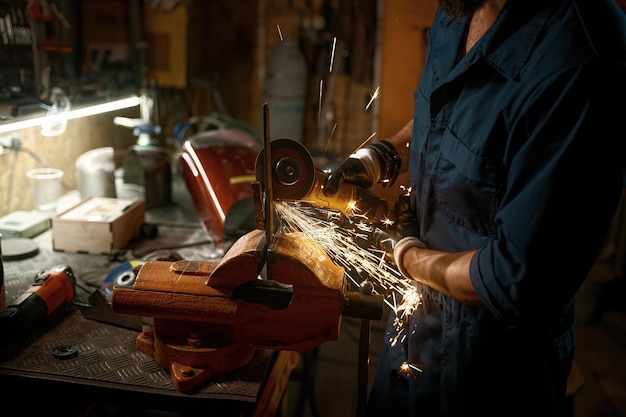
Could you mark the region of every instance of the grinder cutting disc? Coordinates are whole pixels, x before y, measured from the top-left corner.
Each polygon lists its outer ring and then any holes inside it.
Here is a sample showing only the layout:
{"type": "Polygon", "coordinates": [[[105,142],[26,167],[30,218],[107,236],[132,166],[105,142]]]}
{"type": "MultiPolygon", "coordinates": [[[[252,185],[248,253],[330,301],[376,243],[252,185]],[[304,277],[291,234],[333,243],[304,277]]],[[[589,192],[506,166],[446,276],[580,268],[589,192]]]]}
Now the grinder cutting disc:
{"type": "MultiPolygon", "coordinates": [[[[271,142],[271,163],[272,189],[274,199],[293,200],[299,200],[306,196],[310,191],[315,181],[315,168],[312,157],[306,148],[301,144],[295,141],[288,139],[276,139],[271,142]]],[[[255,165],[256,178],[265,189],[265,148],[263,148],[257,157],[255,165]]]]}

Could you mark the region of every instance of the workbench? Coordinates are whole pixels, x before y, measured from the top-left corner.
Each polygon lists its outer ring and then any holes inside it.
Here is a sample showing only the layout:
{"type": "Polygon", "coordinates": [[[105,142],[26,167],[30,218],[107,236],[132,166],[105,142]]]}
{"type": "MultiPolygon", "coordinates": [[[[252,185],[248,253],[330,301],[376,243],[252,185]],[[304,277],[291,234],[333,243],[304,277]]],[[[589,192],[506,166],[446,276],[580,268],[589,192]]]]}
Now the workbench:
{"type": "MultiPolygon", "coordinates": [[[[13,340],[6,340],[7,335],[0,335],[0,382],[4,398],[9,399],[25,416],[40,412],[46,415],[111,415],[110,410],[103,412],[102,407],[136,410],[125,415],[146,415],[144,410],[208,416],[275,416],[279,410],[288,379],[298,360],[297,352],[258,350],[249,364],[230,373],[213,379],[190,393],[182,393],[175,389],[168,373],[156,363],[153,357],[138,350],[135,344],[138,331],[86,318],[75,304],[65,304],[28,334],[13,340]],[[75,348],[77,355],[59,359],[52,353],[67,346],[75,348]]],[[[175,255],[187,259],[215,261],[220,255],[212,246],[200,224],[179,215],[180,207],[166,208],[145,213],[147,222],[159,225],[157,238],[132,241],[128,250],[108,255],[93,255],[58,252],[52,250],[50,229],[33,239],[40,249],[36,255],[27,259],[4,261],[6,296],[7,305],[27,288],[39,272],[60,264],[70,265],[84,292],[96,288],[114,268],[132,259],[149,259],[155,256],[175,255]]]]}

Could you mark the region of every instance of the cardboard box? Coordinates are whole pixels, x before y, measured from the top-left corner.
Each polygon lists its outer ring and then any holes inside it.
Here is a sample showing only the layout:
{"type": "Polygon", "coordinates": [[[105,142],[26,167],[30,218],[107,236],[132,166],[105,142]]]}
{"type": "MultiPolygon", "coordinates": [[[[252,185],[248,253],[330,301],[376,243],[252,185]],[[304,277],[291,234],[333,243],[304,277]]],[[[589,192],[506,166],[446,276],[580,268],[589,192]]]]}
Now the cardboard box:
{"type": "Polygon", "coordinates": [[[139,235],[145,218],[145,201],[110,198],[93,197],[85,200],[64,212],[52,218],[52,241],[54,250],[76,253],[103,254],[110,254],[116,249],[124,249],[131,240],[139,235]]]}

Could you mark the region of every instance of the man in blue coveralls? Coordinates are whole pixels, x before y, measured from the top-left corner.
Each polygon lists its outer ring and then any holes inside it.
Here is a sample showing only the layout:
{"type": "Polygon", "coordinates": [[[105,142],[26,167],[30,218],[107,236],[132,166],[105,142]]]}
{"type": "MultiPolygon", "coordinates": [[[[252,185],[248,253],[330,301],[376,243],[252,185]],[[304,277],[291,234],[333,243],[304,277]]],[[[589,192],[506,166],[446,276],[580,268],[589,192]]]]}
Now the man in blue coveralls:
{"type": "MultiPolygon", "coordinates": [[[[429,32],[427,61],[415,97],[414,117],[397,135],[359,149],[327,176],[324,192],[331,196],[343,180],[366,187],[379,183],[393,183],[399,172],[408,170],[411,220],[414,232],[396,243],[393,256],[401,274],[415,281],[424,299],[403,329],[408,337],[401,343],[385,343],[368,406],[370,416],[557,416],[562,413],[567,377],[572,365],[575,341],[574,296],[597,256],[622,193],[626,110],[626,22],[623,11],[611,0],[442,0],[429,32]],[[422,371],[406,375],[399,371],[403,363],[418,365],[422,371]]],[[[397,329],[391,316],[386,337],[391,341],[397,329]]]]}

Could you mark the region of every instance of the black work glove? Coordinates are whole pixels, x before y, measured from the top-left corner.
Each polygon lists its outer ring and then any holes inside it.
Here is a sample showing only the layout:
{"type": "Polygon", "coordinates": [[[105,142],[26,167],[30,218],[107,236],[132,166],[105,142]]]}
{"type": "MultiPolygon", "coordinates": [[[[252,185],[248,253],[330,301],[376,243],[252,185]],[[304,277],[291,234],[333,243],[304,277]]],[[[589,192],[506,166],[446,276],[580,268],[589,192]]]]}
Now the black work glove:
{"type": "Polygon", "coordinates": [[[401,160],[397,152],[391,143],[387,141],[381,141],[359,149],[329,174],[325,180],[324,187],[324,194],[327,196],[332,196],[338,191],[339,187],[342,182],[348,182],[363,188],[369,188],[377,183],[382,182],[384,186],[391,185],[395,182],[400,170],[401,160]]]}
{"type": "Polygon", "coordinates": [[[395,201],[394,209],[395,221],[393,225],[388,227],[376,228],[373,233],[373,239],[377,248],[385,252],[387,261],[395,264],[394,251],[397,243],[404,238],[410,236],[415,237],[419,235],[419,224],[410,205],[410,197],[407,195],[402,195],[395,201]]]}
{"type": "Polygon", "coordinates": [[[394,206],[395,222],[394,224],[395,228],[395,234],[399,239],[408,236],[419,236],[420,230],[419,223],[412,208],[411,208],[409,195],[404,194],[397,198],[394,206]]]}

